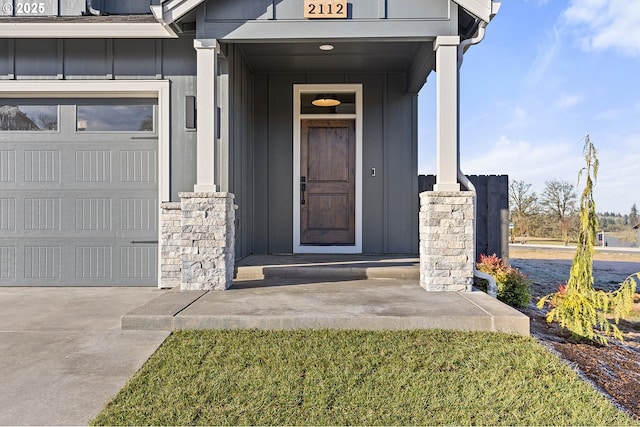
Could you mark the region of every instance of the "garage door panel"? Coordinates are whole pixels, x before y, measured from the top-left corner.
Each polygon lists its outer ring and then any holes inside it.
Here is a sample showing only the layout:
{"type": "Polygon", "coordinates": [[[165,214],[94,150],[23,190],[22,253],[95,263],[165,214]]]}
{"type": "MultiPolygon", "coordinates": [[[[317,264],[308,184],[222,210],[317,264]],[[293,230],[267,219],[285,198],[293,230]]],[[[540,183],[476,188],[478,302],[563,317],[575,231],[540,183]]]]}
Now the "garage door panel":
{"type": "Polygon", "coordinates": [[[124,150],[120,152],[120,181],[128,183],[155,183],[157,174],[157,154],[155,150],[124,150]]]}
{"type": "Polygon", "coordinates": [[[30,197],[24,199],[24,211],[23,222],[25,231],[60,231],[62,228],[62,214],[61,210],[62,206],[62,199],[59,197],[30,197]]]}
{"type": "Polygon", "coordinates": [[[75,231],[80,232],[112,232],[113,228],[112,224],[113,208],[112,198],[108,197],[75,197],[75,231]]]}
{"type": "Polygon", "coordinates": [[[124,232],[155,231],[158,227],[157,223],[158,219],[157,210],[158,203],[156,198],[124,198],[120,200],[120,230],[124,232]]]}
{"type": "Polygon", "coordinates": [[[61,181],[61,156],[62,154],[60,150],[24,150],[24,158],[23,169],[24,175],[23,180],[27,183],[57,183],[61,181]]]}
{"type": "Polygon", "coordinates": [[[73,240],[47,239],[40,238],[36,239],[0,239],[0,286],[106,286],[141,286],[155,284],[158,267],[158,258],[157,245],[152,240],[137,244],[117,239],[73,240]]]}
{"type": "Polygon", "coordinates": [[[0,232],[16,232],[16,198],[10,197],[8,198],[0,198],[0,232]]]}
{"type": "Polygon", "coordinates": [[[152,279],[156,277],[158,267],[157,262],[158,257],[157,250],[157,246],[149,244],[139,244],[120,247],[120,275],[122,279],[152,279]]]}
{"type": "Polygon", "coordinates": [[[43,245],[38,242],[32,242],[32,244],[24,247],[24,275],[25,279],[62,279],[62,255],[63,247],[60,245],[43,245]]]}
{"type": "Polygon", "coordinates": [[[0,283],[9,281],[13,281],[17,278],[16,271],[16,266],[17,244],[14,242],[6,241],[0,244],[0,283]]]}
{"type": "MultiPolygon", "coordinates": [[[[75,107],[62,104],[59,131],[41,132],[0,132],[0,286],[136,286],[157,284],[158,260],[158,141],[151,128],[138,132],[81,132],[76,129],[75,107]]],[[[119,104],[118,100],[107,100],[108,104],[119,104]]],[[[125,104],[137,101],[123,100],[125,104]]]]}
{"type": "Polygon", "coordinates": [[[16,183],[16,150],[6,149],[2,149],[0,152],[0,184],[5,183],[16,183]]]}
{"type": "Polygon", "coordinates": [[[78,183],[107,183],[112,181],[112,170],[111,151],[102,149],[86,150],[75,150],[74,157],[75,162],[72,170],[76,173],[73,182],[78,183]]]}
{"type": "Polygon", "coordinates": [[[113,246],[102,246],[83,245],[75,247],[75,279],[109,279],[113,278],[113,246]]]}

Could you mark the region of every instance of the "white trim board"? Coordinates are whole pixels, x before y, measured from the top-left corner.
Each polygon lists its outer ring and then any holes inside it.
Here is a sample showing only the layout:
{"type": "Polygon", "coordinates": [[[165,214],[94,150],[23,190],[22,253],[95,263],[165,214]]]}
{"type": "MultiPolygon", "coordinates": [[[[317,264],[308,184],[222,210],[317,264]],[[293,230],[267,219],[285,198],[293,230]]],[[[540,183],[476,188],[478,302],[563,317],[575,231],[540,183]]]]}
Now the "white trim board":
{"type": "Polygon", "coordinates": [[[150,22],[140,23],[84,23],[80,22],[66,23],[6,22],[0,22],[0,38],[177,38],[176,34],[167,26],[157,23],[150,22]]]}
{"type": "MultiPolygon", "coordinates": [[[[157,119],[158,149],[158,177],[159,203],[170,200],[170,85],[168,80],[84,80],[69,81],[65,80],[32,80],[4,81],[0,80],[0,98],[157,98],[158,106],[157,119]]],[[[158,287],[160,287],[161,251],[158,247],[158,287]]],[[[160,242],[161,223],[160,218],[160,208],[158,204],[158,241],[160,242]]]]}
{"type": "Polygon", "coordinates": [[[363,167],[363,140],[362,136],[363,128],[362,84],[294,84],[293,109],[294,113],[293,128],[293,253],[362,254],[362,199],[363,179],[362,175],[363,167]],[[340,119],[344,118],[355,119],[356,157],[355,172],[356,176],[355,201],[355,245],[316,246],[300,244],[300,157],[301,119],[340,119]],[[314,114],[310,115],[300,114],[300,97],[302,93],[355,93],[356,103],[356,115],[337,115],[333,114],[323,115],[314,114]]]}

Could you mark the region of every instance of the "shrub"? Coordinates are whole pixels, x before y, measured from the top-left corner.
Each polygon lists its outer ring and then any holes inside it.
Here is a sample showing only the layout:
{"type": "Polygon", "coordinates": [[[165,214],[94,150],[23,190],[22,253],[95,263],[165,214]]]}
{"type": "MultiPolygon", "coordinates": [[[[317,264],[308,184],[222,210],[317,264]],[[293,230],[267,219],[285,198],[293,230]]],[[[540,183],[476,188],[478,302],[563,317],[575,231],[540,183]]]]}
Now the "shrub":
{"type": "MultiPolygon", "coordinates": [[[[527,306],[531,299],[530,288],[532,281],[528,276],[522,273],[517,269],[507,265],[495,254],[488,256],[482,254],[480,261],[477,265],[477,269],[482,272],[490,274],[496,281],[498,292],[497,296],[499,300],[509,305],[522,308],[527,306]]],[[[483,288],[486,292],[486,281],[483,288]]]]}

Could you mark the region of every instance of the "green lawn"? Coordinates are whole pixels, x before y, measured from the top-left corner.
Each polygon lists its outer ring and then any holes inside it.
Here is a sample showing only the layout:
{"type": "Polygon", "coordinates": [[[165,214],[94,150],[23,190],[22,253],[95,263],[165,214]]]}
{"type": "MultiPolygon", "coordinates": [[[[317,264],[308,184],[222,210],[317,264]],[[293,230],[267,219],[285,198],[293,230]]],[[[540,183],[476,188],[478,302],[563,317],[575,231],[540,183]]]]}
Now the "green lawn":
{"type": "Polygon", "coordinates": [[[183,331],[172,334],[144,366],[92,422],[97,425],[475,425],[627,425],[635,422],[616,409],[571,370],[532,339],[504,334],[442,331],[413,331],[381,332],[320,330],[316,331],[242,331],[183,331]]]}

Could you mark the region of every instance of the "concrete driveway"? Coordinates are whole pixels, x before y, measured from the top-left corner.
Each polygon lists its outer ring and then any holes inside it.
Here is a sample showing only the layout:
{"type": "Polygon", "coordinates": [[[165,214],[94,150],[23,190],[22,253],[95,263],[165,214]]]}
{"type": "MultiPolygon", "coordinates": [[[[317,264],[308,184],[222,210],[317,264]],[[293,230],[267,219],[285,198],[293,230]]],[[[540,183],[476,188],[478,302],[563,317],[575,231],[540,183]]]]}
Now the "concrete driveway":
{"type": "Polygon", "coordinates": [[[0,425],[86,425],[142,365],[168,335],[168,331],[121,331],[120,319],[123,314],[161,295],[163,291],[152,288],[0,288],[0,425]]]}

